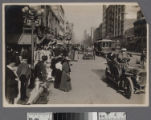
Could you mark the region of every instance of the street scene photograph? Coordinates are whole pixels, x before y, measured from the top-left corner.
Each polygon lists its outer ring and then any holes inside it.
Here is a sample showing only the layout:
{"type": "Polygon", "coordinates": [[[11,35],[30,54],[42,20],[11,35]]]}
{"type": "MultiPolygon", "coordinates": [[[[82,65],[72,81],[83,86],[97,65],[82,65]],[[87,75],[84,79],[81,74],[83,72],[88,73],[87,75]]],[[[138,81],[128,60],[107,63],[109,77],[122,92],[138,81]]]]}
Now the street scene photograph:
{"type": "Polygon", "coordinates": [[[3,38],[2,42],[3,52],[3,102],[3,107],[44,107],[79,106],[128,106],[149,106],[149,66],[148,57],[149,53],[148,44],[148,24],[139,4],[135,3],[71,3],[4,3],[2,12],[3,16],[3,38]]]}
{"type": "Polygon", "coordinates": [[[126,113],[124,112],[73,112],[75,113],[69,112],[42,112],[38,113],[34,112],[28,112],[27,115],[27,120],[126,120],[126,113]]]}

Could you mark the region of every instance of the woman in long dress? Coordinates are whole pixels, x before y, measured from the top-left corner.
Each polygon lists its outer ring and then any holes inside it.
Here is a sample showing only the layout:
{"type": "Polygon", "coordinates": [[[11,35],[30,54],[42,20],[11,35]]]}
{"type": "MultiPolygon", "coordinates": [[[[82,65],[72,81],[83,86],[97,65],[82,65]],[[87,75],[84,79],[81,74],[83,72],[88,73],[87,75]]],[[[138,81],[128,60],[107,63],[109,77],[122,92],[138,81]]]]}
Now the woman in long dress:
{"type": "Polygon", "coordinates": [[[64,91],[64,92],[68,92],[72,89],[71,85],[71,81],[70,74],[71,71],[69,63],[69,59],[67,58],[65,58],[62,63],[62,74],[61,78],[60,89],[64,91]]]}
{"type": "Polygon", "coordinates": [[[53,71],[53,76],[55,79],[54,84],[54,88],[59,89],[61,80],[62,72],[62,66],[61,61],[62,63],[62,58],[60,57],[58,58],[56,58],[56,59],[53,64],[54,64],[53,71]]]}

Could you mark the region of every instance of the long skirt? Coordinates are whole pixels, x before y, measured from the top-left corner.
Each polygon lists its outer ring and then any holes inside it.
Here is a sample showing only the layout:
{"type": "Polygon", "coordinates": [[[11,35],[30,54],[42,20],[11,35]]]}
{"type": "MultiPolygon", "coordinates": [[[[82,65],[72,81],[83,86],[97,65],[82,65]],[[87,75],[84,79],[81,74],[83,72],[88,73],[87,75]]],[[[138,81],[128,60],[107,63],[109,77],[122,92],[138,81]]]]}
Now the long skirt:
{"type": "Polygon", "coordinates": [[[64,71],[63,70],[62,74],[60,86],[60,90],[63,90],[64,92],[68,92],[72,89],[71,85],[71,81],[69,73],[67,73],[64,71]]]}
{"type": "Polygon", "coordinates": [[[53,70],[53,72],[55,79],[54,84],[54,88],[59,89],[61,80],[62,73],[63,72],[57,69],[56,68],[54,72],[53,70]]]}

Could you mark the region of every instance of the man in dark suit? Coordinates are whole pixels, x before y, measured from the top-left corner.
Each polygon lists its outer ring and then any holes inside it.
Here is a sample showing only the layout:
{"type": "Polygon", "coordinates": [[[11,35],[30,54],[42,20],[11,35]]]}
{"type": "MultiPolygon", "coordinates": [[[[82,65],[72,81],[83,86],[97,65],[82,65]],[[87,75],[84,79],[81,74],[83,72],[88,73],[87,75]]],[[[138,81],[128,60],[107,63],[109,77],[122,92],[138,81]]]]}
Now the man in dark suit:
{"type": "Polygon", "coordinates": [[[6,100],[9,102],[7,103],[14,104],[14,99],[17,97],[18,93],[18,81],[16,80],[17,78],[17,76],[14,72],[13,68],[15,65],[15,60],[11,55],[8,59],[7,57],[7,63],[5,77],[6,77],[5,84],[5,92],[6,100]]]}
{"type": "Polygon", "coordinates": [[[47,56],[42,56],[42,61],[39,61],[35,66],[35,76],[39,78],[39,80],[43,82],[47,80],[47,73],[46,66],[46,62],[48,58],[47,56]]]}
{"type": "Polygon", "coordinates": [[[21,100],[26,100],[27,96],[26,93],[28,82],[31,75],[31,70],[29,66],[27,61],[29,60],[24,58],[21,63],[18,67],[17,72],[17,74],[21,82],[21,87],[20,91],[21,95],[21,100]]]}

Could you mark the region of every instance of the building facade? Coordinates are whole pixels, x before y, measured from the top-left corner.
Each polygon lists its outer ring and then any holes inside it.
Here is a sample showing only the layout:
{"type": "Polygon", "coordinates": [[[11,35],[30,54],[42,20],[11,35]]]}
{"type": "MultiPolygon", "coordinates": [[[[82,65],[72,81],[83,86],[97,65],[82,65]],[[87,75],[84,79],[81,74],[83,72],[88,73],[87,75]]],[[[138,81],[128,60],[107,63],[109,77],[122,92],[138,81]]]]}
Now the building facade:
{"type": "Polygon", "coordinates": [[[112,39],[121,38],[123,37],[124,29],[124,20],[125,6],[123,5],[110,5],[105,8],[103,9],[105,9],[105,13],[104,18],[105,16],[104,20],[105,18],[105,30],[102,31],[105,31],[105,35],[104,38],[108,38],[112,39]]]}
{"type": "Polygon", "coordinates": [[[20,37],[23,31],[23,22],[24,20],[22,16],[22,11],[21,11],[24,6],[18,6],[20,7],[13,5],[15,6],[5,6],[5,38],[6,44],[11,46],[12,48],[14,45],[14,48],[17,48],[17,44],[20,37]],[[16,22],[17,20],[17,24],[16,22]]]}
{"type": "Polygon", "coordinates": [[[134,38],[136,42],[135,45],[136,46],[135,49],[136,52],[143,52],[141,51],[146,50],[147,46],[147,23],[143,14],[141,10],[140,9],[137,13],[137,19],[134,23],[134,32],[135,38],[134,38]]]}
{"type": "Polygon", "coordinates": [[[93,40],[94,42],[102,39],[102,28],[103,24],[100,24],[99,27],[94,30],[93,36],[93,40]]]}
{"type": "MultiPolygon", "coordinates": [[[[138,36],[137,32],[136,31],[141,28],[139,28],[136,26],[140,23],[135,21],[143,21],[143,14],[139,11],[137,14],[138,9],[140,9],[139,6],[134,6],[128,5],[130,6],[122,5],[103,5],[103,21],[99,27],[94,31],[94,37],[96,40],[99,39],[110,39],[115,41],[113,42],[119,41],[121,47],[126,47],[131,43],[135,41],[134,38],[134,36],[138,36]]],[[[141,25],[143,30],[144,28],[145,30],[145,26],[143,25],[141,25]]],[[[141,34],[143,34],[142,32],[141,34]]]]}
{"type": "MultiPolygon", "coordinates": [[[[62,6],[60,5],[41,5],[37,6],[29,6],[29,8],[32,7],[37,11],[42,9],[43,11],[43,12],[39,18],[38,17],[39,26],[36,26],[35,29],[35,34],[37,34],[37,38],[35,38],[37,42],[37,44],[47,44],[50,40],[61,41],[63,40],[66,33],[66,29],[65,27],[66,25],[65,12],[62,6]]],[[[31,28],[31,24],[26,25],[28,24],[24,25],[23,30],[24,31],[22,36],[20,37],[19,41],[26,41],[22,39],[25,38],[26,38],[31,35],[31,32],[26,33],[27,29],[29,29],[28,32],[31,28]],[[25,36],[27,37],[22,37],[25,36]]],[[[31,40],[29,38],[29,44],[31,44],[31,40]]],[[[70,29],[71,31],[71,26],[70,29]]],[[[73,30],[73,27],[72,28],[73,30]]]]}

